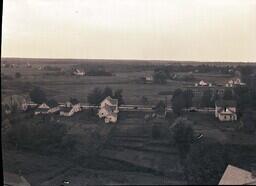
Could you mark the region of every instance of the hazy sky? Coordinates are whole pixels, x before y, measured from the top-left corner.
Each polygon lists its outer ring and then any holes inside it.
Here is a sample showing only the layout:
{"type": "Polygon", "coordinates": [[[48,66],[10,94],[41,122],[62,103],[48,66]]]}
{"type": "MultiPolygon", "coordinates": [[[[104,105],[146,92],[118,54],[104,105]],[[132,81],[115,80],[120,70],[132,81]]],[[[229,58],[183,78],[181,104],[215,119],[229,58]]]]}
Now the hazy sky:
{"type": "Polygon", "coordinates": [[[220,61],[256,61],[256,0],[4,0],[3,16],[2,57],[32,57],[55,58],[96,58],[119,59],[148,59],[181,60],[220,61]]]}

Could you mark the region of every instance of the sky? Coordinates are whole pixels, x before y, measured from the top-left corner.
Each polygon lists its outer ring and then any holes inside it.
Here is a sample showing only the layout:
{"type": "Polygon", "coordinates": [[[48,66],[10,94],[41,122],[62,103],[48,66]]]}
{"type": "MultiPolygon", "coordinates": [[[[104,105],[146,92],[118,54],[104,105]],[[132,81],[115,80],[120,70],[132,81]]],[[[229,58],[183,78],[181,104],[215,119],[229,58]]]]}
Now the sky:
{"type": "Polygon", "coordinates": [[[163,60],[216,61],[256,62],[256,0],[21,0],[4,0],[3,10],[2,41],[2,57],[54,58],[104,59],[128,59],[163,60]]]}

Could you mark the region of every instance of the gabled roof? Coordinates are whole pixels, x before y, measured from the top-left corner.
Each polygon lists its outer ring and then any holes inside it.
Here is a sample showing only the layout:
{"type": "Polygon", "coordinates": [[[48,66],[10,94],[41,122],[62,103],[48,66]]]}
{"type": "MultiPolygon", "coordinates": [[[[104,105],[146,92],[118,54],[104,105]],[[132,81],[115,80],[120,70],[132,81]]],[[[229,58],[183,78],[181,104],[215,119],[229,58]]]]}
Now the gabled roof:
{"type": "Polygon", "coordinates": [[[118,99],[113,99],[109,96],[104,99],[108,100],[112,105],[118,105],[118,99]]]}
{"type": "Polygon", "coordinates": [[[252,173],[248,171],[242,169],[231,165],[228,165],[219,183],[219,185],[255,185],[256,183],[256,177],[253,177],[252,173]]]}
{"type": "Polygon", "coordinates": [[[215,105],[218,107],[236,107],[237,103],[236,105],[236,101],[232,100],[219,100],[215,102],[215,105]]]}

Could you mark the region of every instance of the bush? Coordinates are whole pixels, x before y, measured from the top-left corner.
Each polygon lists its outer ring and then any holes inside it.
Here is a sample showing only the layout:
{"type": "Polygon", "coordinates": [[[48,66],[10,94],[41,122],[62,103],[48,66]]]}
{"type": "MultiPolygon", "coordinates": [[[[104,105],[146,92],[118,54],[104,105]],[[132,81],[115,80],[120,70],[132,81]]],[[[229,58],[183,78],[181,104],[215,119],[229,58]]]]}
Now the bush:
{"type": "Polygon", "coordinates": [[[21,77],[21,74],[18,72],[15,73],[15,78],[17,78],[17,79],[21,77]]]}

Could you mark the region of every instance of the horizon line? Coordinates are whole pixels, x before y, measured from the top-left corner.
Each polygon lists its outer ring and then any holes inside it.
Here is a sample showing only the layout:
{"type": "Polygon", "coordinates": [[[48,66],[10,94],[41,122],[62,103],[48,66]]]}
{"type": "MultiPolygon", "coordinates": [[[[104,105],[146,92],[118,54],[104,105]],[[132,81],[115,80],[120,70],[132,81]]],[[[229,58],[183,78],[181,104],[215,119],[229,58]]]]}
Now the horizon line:
{"type": "Polygon", "coordinates": [[[135,61],[152,62],[164,62],[166,63],[175,62],[179,63],[184,62],[204,63],[256,63],[256,61],[218,61],[214,60],[210,61],[192,60],[184,60],[166,59],[142,59],[124,58],[117,59],[109,58],[56,58],[38,57],[5,57],[1,56],[1,59],[29,59],[34,60],[32,59],[39,60],[97,60],[114,61],[135,61]]]}

